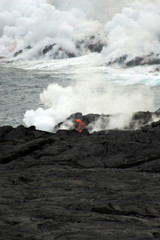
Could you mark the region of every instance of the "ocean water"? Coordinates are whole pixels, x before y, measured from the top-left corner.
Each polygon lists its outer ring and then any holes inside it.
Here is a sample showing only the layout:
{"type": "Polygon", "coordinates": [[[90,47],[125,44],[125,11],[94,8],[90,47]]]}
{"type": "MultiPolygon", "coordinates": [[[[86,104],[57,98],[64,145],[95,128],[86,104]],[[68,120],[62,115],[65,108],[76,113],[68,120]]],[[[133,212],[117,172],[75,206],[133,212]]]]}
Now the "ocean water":
{"type": "Polygon", "coordinates": [[[160,13],[160,1],[119,1],[121,2],[100,0],[99,5],[97,1],[83,0],[79,3],[74,0],[59,1],[35,0],[25,1],[15,0],[2,0],[0,6],[0,95],[1,103],[0,126],[7,125],[17,126],[21,124],[28,126],[35,125],[37,129],[52,131],[56,124],[67,119],[74,112],[106,114],[112,114],[123,113],[120,119],[112,119],[108,128],[123,128],[130,119],[133,113],[137,111],[155,111],[160,108],[160,64],[149,64],[155,59],[159,59],[160,53],[159,31],[160,13]],[[138,57],[142,58],[145,64],[129,67],[125,66],[127,62],[138,57]],[[103,45],[98,53],[93,47],[91,52],[91,46],[100,46],[103,45]],[[124,59],[120,63],[118,59],[124,59]]]}

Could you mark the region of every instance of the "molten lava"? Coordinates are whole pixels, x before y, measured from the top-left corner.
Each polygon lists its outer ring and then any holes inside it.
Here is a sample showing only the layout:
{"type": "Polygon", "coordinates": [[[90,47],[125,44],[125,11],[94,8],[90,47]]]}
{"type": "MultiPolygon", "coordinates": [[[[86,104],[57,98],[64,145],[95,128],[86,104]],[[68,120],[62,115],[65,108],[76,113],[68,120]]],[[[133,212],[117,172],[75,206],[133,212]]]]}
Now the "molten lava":
{"type": "Polygon", "coordinates": [[[78,124],[78,128],[76,130],[80,132],[82,132],[85,128],[86,130],[86,124],[82,121],[80,119],[76,119],[76,121],[78,124]]]}

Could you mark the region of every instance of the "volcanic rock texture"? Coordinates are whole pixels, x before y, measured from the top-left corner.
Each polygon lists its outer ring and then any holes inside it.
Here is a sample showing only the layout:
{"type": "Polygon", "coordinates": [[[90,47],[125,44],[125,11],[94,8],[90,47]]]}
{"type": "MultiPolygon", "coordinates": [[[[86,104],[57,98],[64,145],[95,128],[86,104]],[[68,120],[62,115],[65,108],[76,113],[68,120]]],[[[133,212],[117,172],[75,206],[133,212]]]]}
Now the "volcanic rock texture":
{"type": "Polygon", "coordinates": [[[8,126],[0,127],[0,240],[97,240],[141,240],[160,239],[160,123],[156,122],[149,126],[145,126],[140,130],[128,130],[124,131],[116,130],[105,131],[89,134],[86,129],[81,133],[74,130],[69,131],[61,130],[54,134],[41,131],[37,131],[34,127],[26,128],[22,126],[15,128],[8,126]]]}

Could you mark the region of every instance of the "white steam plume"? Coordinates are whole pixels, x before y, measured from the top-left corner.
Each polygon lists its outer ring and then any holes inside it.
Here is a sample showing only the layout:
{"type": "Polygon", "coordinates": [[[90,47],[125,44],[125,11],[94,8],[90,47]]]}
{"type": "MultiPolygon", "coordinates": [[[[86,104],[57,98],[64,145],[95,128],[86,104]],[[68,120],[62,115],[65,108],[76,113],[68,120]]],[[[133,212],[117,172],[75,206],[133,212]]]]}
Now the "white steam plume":
{"type": "MultiPolygon", "coordinates": [[[[24,121],[27,126],[35,125],[37,129],[52,131],[56,124],[60,122],[64,121],[72,114],[76,112],[81,112],[84,114],[92,113],[107,114],[112,114],[123,113],[123,115],[112,117],[108,127],[111,128],[123,128],[129,123],[132,113],[137,111],[140,109],[145,111],[153,108],[153,97],[150,89],[146,87],[129,91],[122,87],[116,88],[109,86],[105,89],[102,90],[102,82],[97,80],[97,81],[88,82],[82,83],[83,82],[78,83],[74,86],[63,87],[57,84],[51,84],[44,90],[40,96],[41,102],[45,105],[45,109],[29,110],[26,112],[24,117],[24,121]]],[[[99,123],[97,121],[96,126],[92,126],[92,129],[99,129],[99,123]]]]}
{"type": "Polygon", "coordinates": [[[115,15],[112,20],[106,23],[106,30],[108,34],[108,45],[103,52],[105,57],[107,61],[111,61],[113,62],[120,57],[127,56],[127,61],[131,60],[136,57],[140,57],[144,58],[148,57],[153,58],[157,57],[157,54],[160,54],[160,1],[158,0],[152,1],[136,1],[132,3],[130,7],[123,8],[122,12],[115,15]]]}
{"type": "Polygon", "coordinates": [[[58,52],[60,48],[77,55],[76,42],[84,39],[84,37],[94,35],[98,32],[101,27],[101,25],[98,21],[94,20],[89,20],[83,11],[79,9],[74,8],[69,11],[59,10],[55,8],[55,6],[50,4],[50,1],[44,0],[6,0],[1,0],[0,11],[0,55],[3,56],[12,56],[19,51],[23,50],[23,54],[21,54],[21,57],[28,57],[32,58],[41,55],[43,50],[46,46],[53,45],[51,53],[53,54],[58,52]],[[56,45],[54,48],[54,43],[56,45]]]}
{"type": "Polygon", "coordinates": [[[11,57],[16,53],[21,52],[20,58],[33,58],[44,57],[42,53],[45,47],[51,45],[51,50],[44,56],[51,58],[55,57],[60,58],[67,57],[66,52],[71,53],[76,56],[88,53],[82,49],[78,49],[77,42],[87,41],[88,37],[93,35],[95,36],[100,33],[101,38],[96,41],[109,42],[103,52],[105,58],[107,62],[111,61],[114,62],[117,58],[128,55],[128,61],[138,56],[143,57],[151,55],[155,56],[160,53],[160,0],[143,0],[139,1],[123,0],[80,0],[82,1],[73,0],[1,0],[0,5],[0,56],[6,56],[11,57]]]}

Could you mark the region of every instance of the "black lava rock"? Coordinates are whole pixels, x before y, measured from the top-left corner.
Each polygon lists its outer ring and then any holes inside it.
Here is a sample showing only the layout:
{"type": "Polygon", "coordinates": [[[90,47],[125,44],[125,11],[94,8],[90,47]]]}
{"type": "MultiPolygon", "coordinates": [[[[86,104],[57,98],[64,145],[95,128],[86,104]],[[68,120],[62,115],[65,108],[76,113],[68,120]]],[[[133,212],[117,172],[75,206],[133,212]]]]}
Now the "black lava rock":
{"type": "Polygon", "coordinates": [[[62,240],[71,239],[82,240],[113,240],[117,239],[122,240],[141,240],[160,239],[160,200],[160,126],[159,122],[146,126],[140,130],[113,130],[97,132],[91,134],[86,130],[80,133],[74,130],[69,131],[65,130],[60,130],[56,133],[51,133],[35,130],[35,127],[27,128],[21,126],[14,128],[9,126],[5,126],[0,128],[0,236],[0,240],[51,240],[55,239],[62,240]]]}

